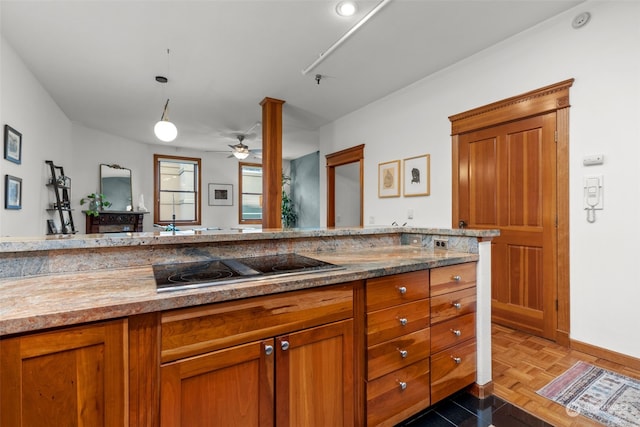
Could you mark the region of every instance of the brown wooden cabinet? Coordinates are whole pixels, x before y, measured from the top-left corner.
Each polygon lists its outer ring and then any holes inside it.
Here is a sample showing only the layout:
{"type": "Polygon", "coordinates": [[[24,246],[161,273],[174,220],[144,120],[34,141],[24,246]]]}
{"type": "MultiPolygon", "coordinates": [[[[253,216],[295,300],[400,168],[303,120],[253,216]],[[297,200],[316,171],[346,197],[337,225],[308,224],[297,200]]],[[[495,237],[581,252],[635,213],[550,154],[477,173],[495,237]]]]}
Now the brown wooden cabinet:
{"type": "Polygon", "coordinates": [[[83,211],[86,217],[86,234],[125,232],[142,232],[144,215],[149,212],[119,211],[101,211],[98,216],[88,215],[87,211],[83,211]]]}
{"type": "Polygon", "coordinates": [[[354,424],[354,406],[353,284],[325,287],[167,312],[162,315],[160,407],[161,426],[207,426],[211,425],[278,426],[316,425],[349,426],[354,424]]]}
{"type": "Polygon", "coordinates": [[[97,426],[126,426],[128,422],[127,404],[126,321],[118,320],[8,338],[0,340],[0,426],[49,426],[72,425],[97,426]]]}
{"type": "Polygon", "coordinates": [[[366,329],[366,418],[368,426],[381,426],[394,425],[412,415],[429,406],[430,400],[429,371],[430,337],[429,270],[420,271],[376,278],[367,280],[365,293],[366,329]]]}
{"type": "Polygon", "coordinates": [[[473,383],[476,378],[476,326],[475,322],[476,300],[476,262],[431,269],[431,404],[435,403],[457,391],[473,383]]]}

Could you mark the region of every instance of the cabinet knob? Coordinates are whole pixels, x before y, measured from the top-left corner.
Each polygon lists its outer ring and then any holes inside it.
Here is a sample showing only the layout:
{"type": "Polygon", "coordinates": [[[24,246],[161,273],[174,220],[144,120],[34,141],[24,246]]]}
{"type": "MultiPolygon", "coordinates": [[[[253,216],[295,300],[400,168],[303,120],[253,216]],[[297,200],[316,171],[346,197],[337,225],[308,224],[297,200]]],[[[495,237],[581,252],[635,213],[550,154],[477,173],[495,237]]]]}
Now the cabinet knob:
{"type": "Polygon", "coordinates": [[[451,331],[453,335],[458,336],[458,337],[461,336],[461,332],[460,330],[452,329],[451,331]]]}
{"type": "Polygon", "coordinates": [[[402,381],[400,381],[398,382],[400,389],[401,390],[405,390],[407,387],[407,383],[402,381]]]}
{"type": "Polygon", "coordinates": [[[284,351],[288,350],[290,345],[288,341],[282,341],[281,344],[281,349],[284,351]]]}
{"type": "Polygon", "coordinates": [[[402,358],[406,358],[408,355],[408,351],[406,350],[402,350],[398,349],[399,352],[402,358]]]}
{"type": "Polygon", "coordinates": [[[273,352],[273,346],[271,345],[266,345],[264,346],[265,354],[268,356],[272,354],[273,352]]]}
{"type": "Polygon", "coordinates": [[[462,361],[463,360],[459,357],[457,357],[451,356],[452,360],[457,364],[460,364],[462,361]]]}
{"type": "Polygon", "coordinates": [[[456,275],[452,277],[452,280],[458,282],[462,280],[460,279],[462,279],[460,275],[456,275]]]}
{"type": "Polygon", "coordinates": [[[406,326],[408,322],[408,319],[406,318],[400,318],[399,321],[402,326],[406,326]]]}
{"type": "Polygon", "coordinates": [[[460,310],[461,308],[461,303],[457,302],[453,302],[455,303],[452,303],[452,305],[456,310],[460,310]]]}
{"type": "Polygon", "coordinates": [[[406,294],[407,290],[408,289],[404,286],[402,286],[398,288],[399,293],[403,295],[406,294]]]}

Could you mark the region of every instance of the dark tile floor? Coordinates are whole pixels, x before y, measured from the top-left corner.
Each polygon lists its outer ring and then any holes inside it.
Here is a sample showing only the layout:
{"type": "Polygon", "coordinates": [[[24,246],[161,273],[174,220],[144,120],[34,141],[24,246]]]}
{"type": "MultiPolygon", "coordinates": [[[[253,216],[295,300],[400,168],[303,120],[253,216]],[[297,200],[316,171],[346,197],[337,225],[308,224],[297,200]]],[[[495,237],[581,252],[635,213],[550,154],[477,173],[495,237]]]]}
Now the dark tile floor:
{"type": "Polygon", "coordinates": [[[477,398],[466,392],[460,392],[443,401],[439,402],[433,406],[401,423],[396,427],[450,427],[454,426],[463,427],[487,427],[491,426],[500,427],[554,427],[545,422],[510,404],[499,398],[492,396],[482,400],[477,398]]]}

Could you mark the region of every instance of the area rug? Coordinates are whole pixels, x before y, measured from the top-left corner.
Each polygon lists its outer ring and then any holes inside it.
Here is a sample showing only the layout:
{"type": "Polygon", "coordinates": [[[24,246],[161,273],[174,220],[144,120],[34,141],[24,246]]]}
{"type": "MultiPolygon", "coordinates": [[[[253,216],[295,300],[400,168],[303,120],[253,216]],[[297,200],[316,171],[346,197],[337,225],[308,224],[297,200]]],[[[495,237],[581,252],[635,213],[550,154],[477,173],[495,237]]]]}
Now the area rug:
{"type": "Polygon", "coordinates": [[[569,415],[573,416],[582,415],[597,421],[607,426],[616,427],[640,427],[640,381],[592,365],[584,362],[577,362],[576,364],[536,393],[566,407],[569,415]]]}

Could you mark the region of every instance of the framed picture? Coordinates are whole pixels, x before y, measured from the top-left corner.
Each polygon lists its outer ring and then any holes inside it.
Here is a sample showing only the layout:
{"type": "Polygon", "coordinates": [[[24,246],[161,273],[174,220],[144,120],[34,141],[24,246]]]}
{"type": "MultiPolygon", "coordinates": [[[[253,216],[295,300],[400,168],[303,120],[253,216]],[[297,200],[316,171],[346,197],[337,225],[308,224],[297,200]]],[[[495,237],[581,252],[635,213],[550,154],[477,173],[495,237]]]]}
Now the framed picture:
{"type": "Polygon", "coordinates": [[[400,197],[400,160],[390,161],[391,162],[380,163],[378,166],[378,198],[393,197],[400,197]]]}
{"type": "Polygon", "coordinates": [[[209,183],[208,186],[208,202],[209,206],[233,206],[233,184],[221,184],[209,183]]]}
{"type": "Polygon", "coordinates": [[[405,197],[420,196],[428,196],[430,193],[430,155],[429,154],[408,158],[403,160],[403,194],[405,197]]]}
{"type": "Polygon", "coordinates": [[[22,179],[9,175],[5,175],[5,209],[21,209],[22,191],[22,179]]]}
{"type": "Polygon", "coordinates": [[[5,125],[4,136],[4,158],[15,163],[19,164],[21,163],[22,141],[22,134],[14,129],[8,125],[5,125]]]}

